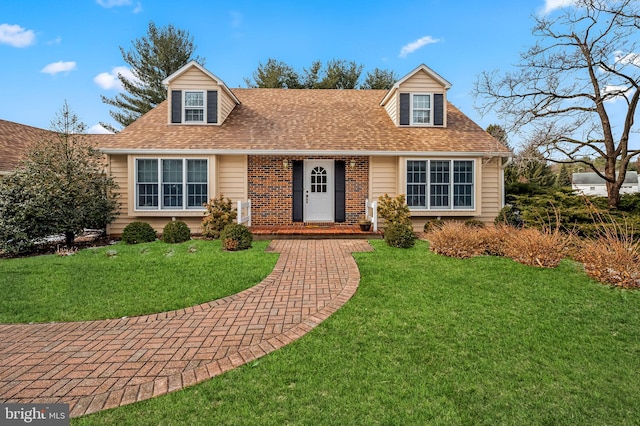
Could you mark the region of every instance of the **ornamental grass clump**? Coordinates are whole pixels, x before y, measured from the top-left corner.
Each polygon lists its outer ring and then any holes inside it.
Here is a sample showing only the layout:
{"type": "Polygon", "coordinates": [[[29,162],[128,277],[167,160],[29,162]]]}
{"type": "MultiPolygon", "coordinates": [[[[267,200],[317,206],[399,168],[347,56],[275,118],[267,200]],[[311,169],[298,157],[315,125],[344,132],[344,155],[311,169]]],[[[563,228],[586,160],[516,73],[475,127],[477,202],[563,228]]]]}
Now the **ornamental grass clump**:
{"type": "Polygon", "coordinates": [[[204,205],[206,209],[206,212],[202,222],[202,237],[215,239],[219,238],[222,231],[226,226],[234,222],[237,216],[237,212],[234,208],[231,198],[224,198],[222,194],[218,198],[214,198],[204,205]]]}
{"type": "Polygon", "coordinates": [[[504,254],[517,262],[531,266],[549,268],[555,268],[567,255],[573,240],[570,235],[564,233],[557,228],[553,231],[548,228],[541,230],[530,228],[523,228],[519,229],[513,228],[513,232],[509,233],[504,246],[504,254]]]}
{"type": "Polygon", "coordinates": [[[220,235],[224,250],[231,251],[244,250],[252,247],[253,236],[247,227],[242,224],[233,223],[226,226],[222,231],[220,235]]]}
{"type": "Polygon", "coordinates": [[[167,223],[164,228],[162,235],[162,240],[166,243],[172,244],[185,242],[191,239],[191,232],[186,223],[182,221],[177,220],[167,223]]]}
{"type": "Polygon", "coordinates": [[[441,226],[433,228],[426,236],[430,243],[430,250],[438,254],[450,257],[461,258],[468,258],[478,256],[485,253],[484,244],[480,234],[480,228],[471,228],[460,222],[452,221],[448,221],[441,226]]]}
{"type": "Polygon", "coordinates": [[[121,240],[128,244],[134,244],[152,242],[156,240],[157,236],[155,231],[149,223],[140,221],[134,221],[125,226],[122,233],[121,240]]]}
{"type": "Polygon", "coordinates": [[[633,229],[629,229],[626,225],[620,225],[614,220],[610,218],[606,224],[600,217],[600,232],[598,236],[584,239],[577,250],[576,259],[584,265],[585,271],[591,277],[602,283],[625,288],[640,288],[640,241],[633,229]]]}

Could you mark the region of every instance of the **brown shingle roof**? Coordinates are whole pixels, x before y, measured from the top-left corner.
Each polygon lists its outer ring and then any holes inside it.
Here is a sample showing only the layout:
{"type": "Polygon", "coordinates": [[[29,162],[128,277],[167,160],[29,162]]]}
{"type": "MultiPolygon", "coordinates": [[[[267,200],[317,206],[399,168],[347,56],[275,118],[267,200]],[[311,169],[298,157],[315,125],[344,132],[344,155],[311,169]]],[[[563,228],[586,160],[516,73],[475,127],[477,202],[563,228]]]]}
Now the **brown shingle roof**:
{"type": "Polygon", "coordinates": [[[0,120],[0,173],[11,171],[17,166],[20,160],[30,144],[44,137],[49,131],[4,120],[0,120]]]}
{"type": "MultiPolygon", "coordinates": [[[[51,137],[53,133],[52,131],[29,126],[4,120],[0,120],[0,173],[9,172],[15,169],[24,155],[28,150],[30,146],[40,140],[51,137]]],[[[114,137],[114,135],[102,135],[92,134],[87,136],[93,141],[96,146],[106,144],[108,139],[114,137]]]]}
{"type": "Polygon", "coordinates": [[[380,102],[387,92],[378,90],[297,90],[275,89],[232,89],[242,103],[236,107],[222,125],[168,125],[168,101],[164,102],[129,126],[117,135],[103,142],[100,147],[106,150],[179,150],[183,149],[221,152],[228,151],[252,152],[287,151],[339,152],[348,151],[376,153],[393,152],[436,152],[501,153],[508,156],[508,150],[452,105],[448,104],[448,126],[444,128],[433,127],[413,128],[395,126],[380,102]]]}

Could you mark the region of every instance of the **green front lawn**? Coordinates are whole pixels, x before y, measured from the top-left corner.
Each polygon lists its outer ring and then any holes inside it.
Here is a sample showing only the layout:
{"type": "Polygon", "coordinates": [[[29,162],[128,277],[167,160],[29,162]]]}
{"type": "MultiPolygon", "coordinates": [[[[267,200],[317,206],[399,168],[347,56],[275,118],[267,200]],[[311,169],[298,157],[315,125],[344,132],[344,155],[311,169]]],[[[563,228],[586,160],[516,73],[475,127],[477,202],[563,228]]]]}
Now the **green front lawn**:
{"type": "Polygon", "coordinates": [[[629,425],[638,423],[640,408],[637,397],[640,393],[640,292],[607,288],[587,278],[576,264],[566,261],[554,270],[526,267],[505,258],[480,257],[464,260],[446,258],[429,252],[427,243],[418,242],[414,248],[405,250],[388,248],[382,241],[373,241],[376,252],[355,254],[363,278],[357,293],[346,305],[303,338],[259,360],[186,390],[71,421],[73,425],[106,424],[139,425],[313,425],[428,424],[443,425],[550,424],[629,425]]]}
{"type": "Polygon", "coordinates": [[[74,255],[62,257],[51,255],[14,259],[0,259],[0,323],[70,321],[116,318],[168,311],[188,307],[234,294],[257,284],[272,271],[278,255],[265,253],[268,241],[256,241],[250,250],[235,252],[223,252],[219,241],[193,240],[185,243],[172,245],[157,241],[149,244],[129,245],[122,243],[107,247],[83,250],[74,255]]]}

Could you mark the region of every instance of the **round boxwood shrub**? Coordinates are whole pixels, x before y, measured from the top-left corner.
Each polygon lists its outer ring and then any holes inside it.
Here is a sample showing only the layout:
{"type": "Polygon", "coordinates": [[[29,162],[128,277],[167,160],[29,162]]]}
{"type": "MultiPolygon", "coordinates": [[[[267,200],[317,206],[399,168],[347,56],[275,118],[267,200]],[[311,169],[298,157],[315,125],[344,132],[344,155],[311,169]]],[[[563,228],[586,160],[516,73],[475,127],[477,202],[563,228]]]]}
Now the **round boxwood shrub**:
{"type": "Polygon", "coordinates": [[[247,227],[242,224],[233,223],[225,226],[220,235],[220,238],[223,244],[223,249],[230,251],[242,250],[250,248],[253,240],[253,236],[247,227]]]}
{"type": "Polygon", "coordinates": [[[121,238],[125,243],[129,244],[133,244],[151,242],[156,240],[157,236],[156,232],[149,223],[140,221],[134,221],[125,226],[121,238]]]}
{"type": "Polygon", "coordinates": [[[187,225],[182,221],[177,220],[167,223],[164,228],[162,235],[162,240],[167,243],[173,244],[174,243],[181,243],[187,241],[191,239],[191,232],[187,225]]]}
{"type": "Polygon", "coordinates": [[[399,223],[393,223],[385,226],[384,233],[384,239],[388,246],[400,248],[408,248],[414,246],[416,238],[411,225],[399,223]]]}

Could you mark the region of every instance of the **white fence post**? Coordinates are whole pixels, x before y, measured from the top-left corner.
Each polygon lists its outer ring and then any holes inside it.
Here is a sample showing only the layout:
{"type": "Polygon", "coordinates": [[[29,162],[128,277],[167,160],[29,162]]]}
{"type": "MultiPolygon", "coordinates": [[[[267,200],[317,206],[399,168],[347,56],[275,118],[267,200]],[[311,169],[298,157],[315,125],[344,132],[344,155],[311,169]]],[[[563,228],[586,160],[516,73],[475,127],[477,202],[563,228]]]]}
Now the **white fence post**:
{"type": "Polygon", "coordinates": [[[251,226],[251,200],[249,200],[245,203],[238,201],[237,204],[237,223],[242,224],[246,222],[249,227],[251,226]],[[247,215],[243,217],[243,211],[246,207],[247,215]]]}
{"type": "Polygon", "coordinates": [[[374,201],[370,203],[368,199],[366,199],[365,202],[365,215],[367,219],[371,220],[374,232],[377,232],[378,228],[377,209],[377,201],[374,201]],[[371,216],[369,213],[369,209],[373,210],[372,211],[371,216]]]}

